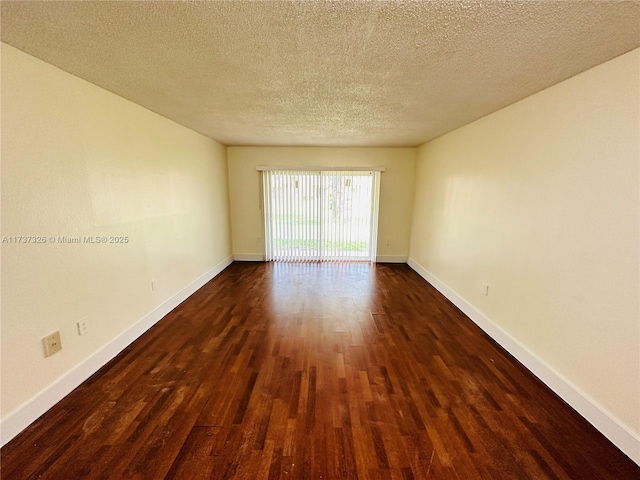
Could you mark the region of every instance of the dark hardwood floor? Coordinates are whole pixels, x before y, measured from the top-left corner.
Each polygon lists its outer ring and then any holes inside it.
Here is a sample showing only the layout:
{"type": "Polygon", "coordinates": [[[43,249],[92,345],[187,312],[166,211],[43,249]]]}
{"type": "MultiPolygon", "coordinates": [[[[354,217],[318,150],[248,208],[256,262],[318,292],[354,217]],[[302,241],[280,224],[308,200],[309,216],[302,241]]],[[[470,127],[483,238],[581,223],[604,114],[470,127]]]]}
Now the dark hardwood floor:
{"type": "Polygon", "coordinates": [[[3,479],[326,479],[623,479],[640,478],[640,469],[481,331],[473,323],[406,265],[270,263],[234,263],[2,449],[1,474],[3,479]]]}

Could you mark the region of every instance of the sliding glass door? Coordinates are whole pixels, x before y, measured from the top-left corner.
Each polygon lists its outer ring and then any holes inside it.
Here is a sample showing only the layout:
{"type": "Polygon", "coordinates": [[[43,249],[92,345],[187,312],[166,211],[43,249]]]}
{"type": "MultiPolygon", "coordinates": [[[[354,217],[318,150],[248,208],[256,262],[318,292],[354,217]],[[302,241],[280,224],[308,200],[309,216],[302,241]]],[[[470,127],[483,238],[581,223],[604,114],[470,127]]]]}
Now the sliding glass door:
{"type": "Polygon", "coordinates": [[[266,252],[267,260],[296,261],[363,260],[375,262],[379,182],[379,171],[279,171],[271,170],[263,173],[266,252]]]}

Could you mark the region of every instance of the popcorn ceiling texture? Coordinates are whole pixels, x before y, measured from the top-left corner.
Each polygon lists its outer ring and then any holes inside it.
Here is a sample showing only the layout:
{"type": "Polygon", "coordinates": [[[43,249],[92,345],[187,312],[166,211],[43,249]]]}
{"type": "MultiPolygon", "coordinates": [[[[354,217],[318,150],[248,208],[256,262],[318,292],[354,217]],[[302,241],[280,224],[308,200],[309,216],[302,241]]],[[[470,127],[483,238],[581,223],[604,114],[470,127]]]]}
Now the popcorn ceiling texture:
{"type": "Polygon", "coordinates": [[[416,146],[461,126],[640,45],[640,3],[629,1],[441,1],[419,2],[397,1],[371,2],[344,0],[336,2],[317,1],[121,2],[2,2],[2,41],[225,144],[234,145],[416,146]]]}

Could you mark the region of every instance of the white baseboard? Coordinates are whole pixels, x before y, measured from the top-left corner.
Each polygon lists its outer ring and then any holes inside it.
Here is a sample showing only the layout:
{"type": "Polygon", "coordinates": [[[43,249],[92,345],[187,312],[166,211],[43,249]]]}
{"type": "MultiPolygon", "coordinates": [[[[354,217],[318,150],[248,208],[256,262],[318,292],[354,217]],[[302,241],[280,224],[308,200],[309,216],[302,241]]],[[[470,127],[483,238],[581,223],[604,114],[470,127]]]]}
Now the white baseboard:
{"type": "MultiPolygon", "coordinates": [[[[234,261],[250,261],[261,262],[265,261],[265,255],[260,253],[238,253],[233,255],[234,261]]],[[[407,263],[407,257],[400,255],[381,255],[376,257],[376,263],[407,263]]]]}
{"type": "Polygon", "coordinates": [[[376,263],[406,263],[407,261],[407,257],[402,255],[379,255],[377,256],[376,257],[376,263]]]}
{"type": "Polygon", "coordinates": [[[230,255],[207,272],[196,279],[105,345],[100,349],[60,377],[43,390],[2,419],[0,423],[0,444],[3,446],[97,371],[197,290],[221,272],[232,263],[233,259],[230,255]]]}
{"type": "Polygon", "coordinates": [[[427,270],[413,259],[409,258],[407,262],[409,266],[446,297],[485,332],[505,349],[581,415],[638,465],[640,465],[640,437],[618,420],[610,413],[574,384],[556,371],[542,359],[531,351],[427,270]]]}
{"type": "Polygon", "coordinates": [[[254,261],[258,262],[265,261],[265,255],[263,254],[250,253],[247,253],[243,254],[234,254],[232,258],[236,261],[254,261]]]}

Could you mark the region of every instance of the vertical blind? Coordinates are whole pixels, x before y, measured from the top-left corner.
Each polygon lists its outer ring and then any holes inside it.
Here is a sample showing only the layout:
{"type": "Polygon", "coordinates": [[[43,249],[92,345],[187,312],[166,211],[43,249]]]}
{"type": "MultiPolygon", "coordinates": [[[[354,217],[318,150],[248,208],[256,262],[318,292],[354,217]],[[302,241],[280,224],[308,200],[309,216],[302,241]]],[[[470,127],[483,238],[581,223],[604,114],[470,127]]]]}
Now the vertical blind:
{"type": "Polygon", "coordinates": [[[267,261],[329,261],[362,260],[375,261],[380,171],[339,171],[269,170],[263,172],[266,254],[267,261]]]}

